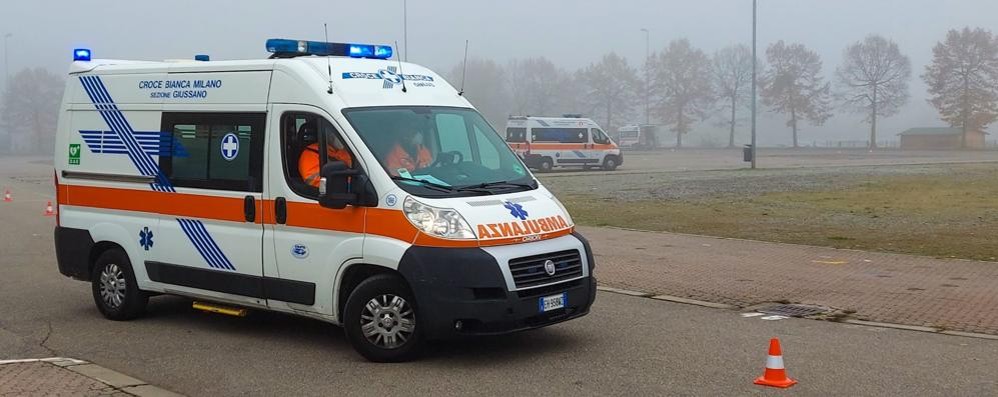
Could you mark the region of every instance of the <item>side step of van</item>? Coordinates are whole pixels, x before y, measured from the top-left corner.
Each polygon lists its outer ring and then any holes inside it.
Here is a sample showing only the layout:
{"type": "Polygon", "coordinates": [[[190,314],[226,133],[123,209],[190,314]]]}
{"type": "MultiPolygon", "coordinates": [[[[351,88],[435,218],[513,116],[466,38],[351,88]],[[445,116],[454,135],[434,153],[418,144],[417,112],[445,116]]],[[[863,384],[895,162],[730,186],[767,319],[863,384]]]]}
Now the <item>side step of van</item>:
{"type": "Polygon", "coordinates": [[[249,312],[249,310],[245,308],[241,308],[225,306],[212,303],[193,301],[192,308],[202,311],[240,317],[245,317],[249,312]]]}

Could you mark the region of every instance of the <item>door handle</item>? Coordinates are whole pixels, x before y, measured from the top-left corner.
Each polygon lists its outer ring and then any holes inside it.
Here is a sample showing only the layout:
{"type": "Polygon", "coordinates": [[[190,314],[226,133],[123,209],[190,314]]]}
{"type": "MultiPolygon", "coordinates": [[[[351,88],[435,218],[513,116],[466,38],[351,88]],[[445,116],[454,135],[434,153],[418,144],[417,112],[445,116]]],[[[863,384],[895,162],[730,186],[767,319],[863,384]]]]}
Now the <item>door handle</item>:
{"type": "Polygon", "coordinates": [[[276,223],[281,224],[286,224],[287,218],[287,208],[286,199],[283,197],[277,197],[274,202],[276,223]]]}
{"type": "Polygon", "coordinates": [[[256,214],[255,198],[249,195],[244,197],[244,214],[246,222],[255,222],[256,214]]]}

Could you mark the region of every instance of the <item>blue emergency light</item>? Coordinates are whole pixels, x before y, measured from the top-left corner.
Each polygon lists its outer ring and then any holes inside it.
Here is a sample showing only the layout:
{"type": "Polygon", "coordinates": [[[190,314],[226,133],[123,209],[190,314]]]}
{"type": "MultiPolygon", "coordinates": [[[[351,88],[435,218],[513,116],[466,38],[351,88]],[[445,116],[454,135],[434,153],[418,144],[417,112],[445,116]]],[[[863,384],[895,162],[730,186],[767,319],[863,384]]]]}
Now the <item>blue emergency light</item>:
{"type": "Polygon", "coordinates": [[[91,61],[91,50],[89,49],[77,48],[79,49],[74,49],[73,54],[73,61],[91,61]]]}
{"type": "Polygon", "coordinates": [[[312,55],[321,56],[345,56],[359,58],[388,59],[393,55],[393,49],[389,46],[362,44],[335,43],[282,39],[268,39],[266,43],[267,51],[273,53],[275,57],[291,57],[312,55]]]}
{"type": "Polygon", "coordinates": [[[198,54],[194,56],[195,61],[203,61],[205,62],[210,61],[210,56],[208,55],[202,54],[198,54]]]}

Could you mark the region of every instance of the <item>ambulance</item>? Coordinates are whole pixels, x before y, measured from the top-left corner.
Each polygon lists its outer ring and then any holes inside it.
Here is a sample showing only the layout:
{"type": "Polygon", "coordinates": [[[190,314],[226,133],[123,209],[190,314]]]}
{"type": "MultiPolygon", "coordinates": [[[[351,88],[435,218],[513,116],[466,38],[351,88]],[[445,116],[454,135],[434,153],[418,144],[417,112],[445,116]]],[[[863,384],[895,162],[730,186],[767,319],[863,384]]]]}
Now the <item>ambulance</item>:
{"type": "Polygon", "coordinates": [[[271,39],[267,41],[268,59],[215,62],[202,54],[189,61],[148,62],[92,59],[90,49],[75,50],[60,110],[54,161],[58,211],[54,245],[61,274],[90,283],[96,307],[109,320],[129,320],[140,316],[150,297],[163,294],[190,297],[196,308],[239,315],[254,309],[289,313],[341,325],[355,350],[373,362],[412,360],[426,341],[469,335],[501,334],[547,326],[587,315],[596,295],[593,252],[558,199],[539,182],[472,105],[437,74],[421,66],[393,59],[391,46],[271,39]]]}
{"type": "Polygon", "coordinates": [[[507,123],[505,140],[518,156],[531,168],[544,172],[549,172],[555,167],[580,167],[586,170],[596,168],[613,171],[624,162],[620,149],[602,129],[592,120],[575,115],[567,115],[561,118],[549,117],[510,116],[507,123]]]}

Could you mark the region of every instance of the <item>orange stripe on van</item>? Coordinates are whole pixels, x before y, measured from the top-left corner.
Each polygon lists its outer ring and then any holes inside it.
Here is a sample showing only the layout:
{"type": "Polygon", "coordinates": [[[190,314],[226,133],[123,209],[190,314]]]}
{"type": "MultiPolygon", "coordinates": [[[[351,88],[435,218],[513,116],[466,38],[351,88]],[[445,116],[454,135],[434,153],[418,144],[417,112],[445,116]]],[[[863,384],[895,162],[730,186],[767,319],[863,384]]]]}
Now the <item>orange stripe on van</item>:
{"type": "Polygon", "coordinates": [[[61,185],[63,192],[63,204],[75,206],[153,213],[185,217],[238,222],[245,222],[242,198],[236,198],[142,190],[70,185],[61,185]]]}
{"type": "MultiPolygon", "coordinates": [[[[506,245],[548,239],[566,235],[574,231],[572,227],[557,231],[532,236],[479,240],[453,240],[431,236],[416,229],[405,217],[402,211],[378,208],[348,207],[342,210],[333,210],[321,207],[316,203],[288,202],[287,226],[323,230],[373,234],[395,239],[418,246],[439,247],[470,247],[506,245]]],[[[75,206],[170,215],[180,217],[246,223],[243,208],[243,199],[171,192],[71,185],[60,184],[57,188],[60,193],[60,204],[75,206]]],[[[274,200],[257,200],[257,224],[275,224],[274,200]]]]}
{"type": "Polygon", "coordinates": [[[532,143],[528,145],[522,144],[516,144],[515,149],[546,150],[608,150],[618,148],[614,145],[608,144],[571,144],[549,143],[532,143]]]}

